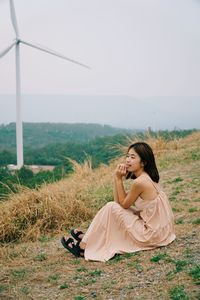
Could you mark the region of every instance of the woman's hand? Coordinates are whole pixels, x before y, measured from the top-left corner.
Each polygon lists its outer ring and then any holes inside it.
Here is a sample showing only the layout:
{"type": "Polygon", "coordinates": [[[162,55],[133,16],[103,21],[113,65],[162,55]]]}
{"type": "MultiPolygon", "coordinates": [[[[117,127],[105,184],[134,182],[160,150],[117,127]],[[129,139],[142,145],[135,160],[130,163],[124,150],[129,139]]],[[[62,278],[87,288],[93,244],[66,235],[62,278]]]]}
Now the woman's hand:
{"type": "Polygon", "coordinates": [[[122,164],[117,165],[117,167],[114,174],[117,179],[122,179],[122,177],[127,175],[127,172],[126,165],[122,163],[122,164]]]}

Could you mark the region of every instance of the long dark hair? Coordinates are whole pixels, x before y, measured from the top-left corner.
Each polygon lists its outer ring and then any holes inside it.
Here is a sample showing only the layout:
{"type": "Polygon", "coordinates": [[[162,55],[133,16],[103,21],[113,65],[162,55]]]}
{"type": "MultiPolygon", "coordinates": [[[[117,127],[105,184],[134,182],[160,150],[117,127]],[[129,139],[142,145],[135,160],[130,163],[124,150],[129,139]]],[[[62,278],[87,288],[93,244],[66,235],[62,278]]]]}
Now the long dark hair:
{"type": "MultiPolygon", "coordinates": [[[[143,142],[139,142],[132,144],[128,147],[127,154],[132,147],[141,159],[141,163],[142,161],[144,165],[144,171],[150,176],[153,181],[158,183],[160,178],[159,175],[155,160],[155,158],[152,149],[147,143],[143,142]]],[[[135,179],[136,177],[133,172],[128,172],[126,179],[132,178],[130,179],[135,179]]]]}

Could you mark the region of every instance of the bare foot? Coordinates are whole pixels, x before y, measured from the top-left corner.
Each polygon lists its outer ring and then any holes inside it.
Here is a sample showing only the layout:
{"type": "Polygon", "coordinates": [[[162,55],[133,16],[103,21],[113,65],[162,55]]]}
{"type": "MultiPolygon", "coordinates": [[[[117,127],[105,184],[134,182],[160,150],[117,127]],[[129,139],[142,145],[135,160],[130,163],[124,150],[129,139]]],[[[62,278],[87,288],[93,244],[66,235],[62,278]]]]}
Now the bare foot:
{"type": "MultiPolygon", "coordinates": [[[[82,231],[83,232],[81,229],[77,228],[73,230],[75,231],[73,232],[77,233],[78,231],[82,231]]],[[[80,234],[79,237],[81,240],[83,238],[84,234],[80,234]]]]}
{"type": "MultiPolygon", "coordinates": [[[[81,241],[79,245],[81,249],[85,249],[86,245],[86,243],[82,242],[81,241]]],[[[79,228],[77,228],[73,230],[75,231],[73,232],[77,233],[79,231],[83,231],[79,228]]],[[[84,235],[85,234],[80,234],[79,237],[81,239],[82,241],[82,239],[84,235]]]]}
{"type": "Polygon", "coordinates": [[[82,242],[81,241],[79,245],[81,249],[85,249],[86,245],[86,243],[82,242]]]}

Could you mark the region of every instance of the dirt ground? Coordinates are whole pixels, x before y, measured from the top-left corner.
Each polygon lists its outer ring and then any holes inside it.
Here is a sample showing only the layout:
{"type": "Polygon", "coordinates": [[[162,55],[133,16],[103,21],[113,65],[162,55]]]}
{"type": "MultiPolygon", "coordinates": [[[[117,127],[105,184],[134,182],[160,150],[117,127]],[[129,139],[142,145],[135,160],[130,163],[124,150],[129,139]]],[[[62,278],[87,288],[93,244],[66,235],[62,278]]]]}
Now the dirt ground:
{"type": "Polygon", "coordinates": [[[107,263],[101,262],[86,261],[82,258],[75,258],[60,245],[60,234],[51,238],[47,236],[41,236],[38,241],[3,245],[1,250],[0,269],[0,299],[66,299],[73,300],[96,299],[100,300],[143,299],[200,299],[199,285],[200,237],[199,223],[200,199],[200,161],[193,162],[161,172],[161,181],[166,192],[168,193],[175,217],[176,240],[167,246],[129,254],[117,255],[107,263]]]}

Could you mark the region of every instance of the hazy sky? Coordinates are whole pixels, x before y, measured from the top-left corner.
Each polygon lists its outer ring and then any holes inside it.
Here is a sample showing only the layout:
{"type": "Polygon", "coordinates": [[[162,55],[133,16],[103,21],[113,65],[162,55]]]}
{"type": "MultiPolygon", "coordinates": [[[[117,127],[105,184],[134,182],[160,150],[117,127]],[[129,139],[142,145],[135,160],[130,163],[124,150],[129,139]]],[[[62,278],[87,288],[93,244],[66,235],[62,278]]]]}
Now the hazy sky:
{"type": "MultiPolygon", "coordinates": [[[[41,44],[58,51],[69,57],[80,61],[91,66],[92,71],[23,45],[21,49],[21,69],[22,93],[26,95],[84,95],[84,97],[76,97],[76,102],[65,101],[57,96],[50,97],[48,101],[40,97],[40,107],[28,100],[24,104],[23,117],[24,121],[75,122],[86,120],[102,121],[110,124],[126,126],[133,125],[132,119],[137,115],[137,127],[160,126],[200,127],[198,115],[200,108],[200,0],[194,0],[58,0],[14,0],[16,11],[20,36],[25,40],[41,44]],[[83,100],[87,107],[82,115],[80,109],[83,100]],[[62,117],[67,110],[69,116],[62,117]],[[97,106],[92,111],[92,107],[96,102],[97,106]],[[96,99],[93,105],[90,99],[96,99]],[[41,115],[40,109],[45,112],[41,115]]],[[[0,123],[6,123],[15,120],[13,102],[2,95],[15,94],[15,54],[13,48],[7,55],[0,60],[0,123]]],[[[10,44],[15,37],[10,18],[8,0],[0,0],[0,51],[10,44]]]]}

